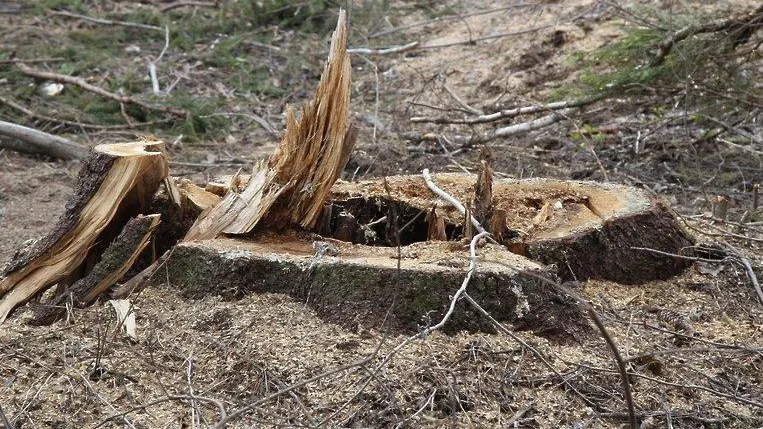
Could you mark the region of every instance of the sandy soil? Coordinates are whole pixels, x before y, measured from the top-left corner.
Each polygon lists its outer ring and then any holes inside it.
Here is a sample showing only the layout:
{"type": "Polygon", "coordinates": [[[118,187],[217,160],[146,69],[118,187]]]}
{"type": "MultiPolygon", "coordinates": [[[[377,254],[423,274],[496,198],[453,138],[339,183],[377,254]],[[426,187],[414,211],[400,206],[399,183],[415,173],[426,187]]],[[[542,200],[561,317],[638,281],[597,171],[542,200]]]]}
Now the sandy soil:
{"type": "MultiPolygon", "coordinates": [[[[193,300],[181,297],[169,277],[131,298],[137,318],[136,340],[116,329],[116,315],[106,303],[70,312],[66,321],[47,327],[27,326],[35,302],[20,307],[0,329],[0,407],[16,427],[93,427],[178,428],[212,426],[221,419],[220,406],[230,415],[250,404],[257,406],[233,418],[229,427],[440,427],[621,428],[628,421],[619,378],[607,344],[597,335],[576,343],[552,342],[528,332],[434,334],[394,351],[407,336],[364,328],[348,330],[321,320],[305,304],[279,294],[250,295],[229,302],[214,296],[193,300]],[[287,385],[295,388],[276,396],[287,385]]],[[[535,102],[575,73],[569,53],[596,49],[622,34],[614,11],[594,1],[574,1],[519,8],[414,27],[400,33],[429,47],[414,54],[373,58],[378,73],[364,60],[353,61],[355,74],[352,112],[362,127],[361,140],[345,174],[346,179],[419,171],[426,167],[449,172],[474,167],[478,152],[452,147],[449,155],[430,142],[415,143],[399,138],[398,132],[410,130],[459,134],[464,130],[453,126],[409,125],[408,117],[439,113],[426,105],[463,108],[444,88],[444,84],[473,108],[487,111],[535,102]],[[436,49],[432,46],[541,27],[535,32],[436,49]],[[377,77],[381,103],[375,102],[377,77]]],[[[763,313],[744,268],[737,262],[725,260],[696,264],[679,277],[634,286],[591,280],[580,285],[580,293],[594,304],[626,361],[641,428],[667,427],[666,414],[676,428],[746,428],[763,426],[763,313]]],[[[608,104],[592,107],[590,120],[598,125],[621,124],[623,130],[609,136],[596,154],[567,138],[578,123],[566,123],[492,143],[495,170],[502,176],[605,179],[642,186],[658,193],[685,215],[699,215],[710,209],[698,200],[701,194],[664,175],[673,160],[660,148],[682,131],[668,127],[646,143],[648,151],[636,156],[628,148],[646,114],[623,125],[617,114],[621,106],[608,104]]],[[[76,180],[78,165],[0,151],[0,264],[27,240],[39,238],[57,219],[76,180]]],[[[194,162],[236,157],[249,162],[269,150],[269,137],[259,133],[255,137],[238,135],[229,142],[170,148],[175,159],[194,162]]],[[[746,184],[761,177],[761,160],[746,152],[728,154],[728,163],[738,162],[746,184]]],[[[701,242],[717,242],[717,230],[739,232],[731,226],[694,218],[687,221],[701,242]]],[[[172,172],[202,183],[217,174],[232,174],[236,167],[196,168],[177,164],[172,172]]],[[[755,264],[759,279],[762,235],[757,229],[749,240],[730,241],[755,264]]],[[[422,11],[394,18],[396,28],[429,19],[422,11]]],[[[746,204],[746,189],[728,188],[735,211],[746,204]]],[[[478,3],[483,10],[505,6],[505,2],[478,3]]],[[[714,151],[704,158],[717,164],[714,151]]]]}

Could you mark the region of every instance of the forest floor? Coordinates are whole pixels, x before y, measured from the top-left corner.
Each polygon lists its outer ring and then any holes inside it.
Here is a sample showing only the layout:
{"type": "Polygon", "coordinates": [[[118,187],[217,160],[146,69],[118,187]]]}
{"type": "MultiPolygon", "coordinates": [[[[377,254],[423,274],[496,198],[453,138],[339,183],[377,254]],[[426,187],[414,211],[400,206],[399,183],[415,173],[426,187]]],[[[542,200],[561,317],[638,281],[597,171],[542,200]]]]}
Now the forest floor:
{"type": "MultiPolygon", "coordinates": [[[[602,280],[584,280],[579,289],[603,319],[626,362],[641,428],[763,427],[763,306],[757,299],[752,278],[763,279],[763,217],[751,209],[753,184],[763,180],[763,106],[761,30],[734,49],[747,53],[695,62],[678,69],[674,57],[654,80],[639,80],[535,130],[503,136],[490,135],[497,128],[545,116],[525,116],[473,125],[410,121],[416,117],[467,118],[517,107],[570,99],[619,83],[617,56],[634,53],[618,41],[650,47],[639,28],[681,28],[707,18],[724,19],[760,6],[755,2],[615,2],[583,0],[526,4],[497,1],[430,1],[358,2],[351,11],[350,48],[417,45],[395,53],[353,54],[352,120],[361,128],[358,143],[343,177],[344,181],[389,175],[476,170],[481,144],[488,146],[497,177],[611,181],[646,188],[663,198],[701,245],[726,250],[725,257],[697,262],[683,274],[667,280],[625,285],[602,280]],[[709,215],[719,200],[729,203],[726,221],[709,215]]],[[[0,410],[15,427],[212,427],[226,413],[256,405],[230,422],[230,427],[459,427],[592,428],[625,427],[628,417],[617,368],[603,339],[595,336],[563,344],[527,332],[431,334],[384,360],[407,335],[362,327],[350,330],[321,320],[303,303],[279,294],[248,295],[236,300],[182,298],[170,277],[132,297],[137,319],[137,340],[115,331],[116,317],[107,303],[72,311],[68,320],[45,328],[26,325],[33,303],[17,309],[0,329],[0,410]]],[[[311,95],[320,75],[338,6],[321,1],[216,2],[167,9],[172,3],[49,0],[0,5],[0,118],[65,136],[86,145],[129,141],[150,133],[167,142],[172,174],[203,184],[217,176],[248,170],[272,151],[283,128],[285,105],[297,106],[311,95]],[[55,96],[42,95],[43,82],[30,77],[15,65],[19,57],[35,69],[77,76],[105,89],[152,103],[156,111],[110,100],[68,84],[55,96]],[[153,27],[92,22],[60,11],[153,27]],[[160,93],[153,95],[148,63],[156,64],[160,93]],[[184,110],[184,115],[169,114],[167,107],[184,110]]],[[[0,149],[0,263],[27,241],[43,235],[63,211],[81,164],[0,149]]]]}

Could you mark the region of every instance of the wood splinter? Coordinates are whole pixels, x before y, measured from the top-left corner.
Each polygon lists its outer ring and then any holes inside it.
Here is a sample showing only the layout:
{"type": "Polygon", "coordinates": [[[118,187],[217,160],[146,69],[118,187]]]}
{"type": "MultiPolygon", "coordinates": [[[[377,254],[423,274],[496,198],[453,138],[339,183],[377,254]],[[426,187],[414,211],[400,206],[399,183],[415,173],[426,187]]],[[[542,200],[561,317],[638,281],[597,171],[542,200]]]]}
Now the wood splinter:
{"type": "Polygon", "coordinates": [[[77,281],[66,291],[38,309],[31,323],[35,325],[48,325],[64,317],[66,309],[65,305],[70,299],[75,307],[81,308],[93,303],[102,292],[115,283],[130,269],[149,242],[150,238],[160,222],[160,215],[155,214],[144,216],[140,215],[129,220],[118,237],[111,243],[102,255],[101,259],[85,277],[77,281]]]}
{"type": "Polygon", "coordinates": [[[152,204],[156,191],[168,174],[168,166],[161,142],[151,141],[96,146],[93,153],[82,167],[75,192],[66,205],[66,210],[52,230],[32,246],[17,253],[11,261],[0,269],[0,324],[11,311],[45,289],[66,279],[76,277],[95,261],[105,245],[113,241],[129,218],[146,212],[152,204]]]}

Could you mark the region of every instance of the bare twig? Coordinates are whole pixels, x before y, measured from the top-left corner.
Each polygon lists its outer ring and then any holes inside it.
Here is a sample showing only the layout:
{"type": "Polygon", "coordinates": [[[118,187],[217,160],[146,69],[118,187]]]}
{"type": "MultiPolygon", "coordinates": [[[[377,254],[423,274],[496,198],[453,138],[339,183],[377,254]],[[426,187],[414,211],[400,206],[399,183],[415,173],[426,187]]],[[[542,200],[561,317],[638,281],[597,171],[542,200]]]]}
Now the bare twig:
{"type": "Polygon", "coordinates": [[[760,285],[756,275],[749,260],[745,257],[736,249],[729,245],[727,245],[726,248],[728,252],[734,255],[734,256],[745,268],[747,275],[751,282],[756,292],[759,302],[763,305],[763,290],[760,285]]]}
{"type": "Polygon", "coordinates": [[[475,115],[484,115],[484,112],[474,108],[461,99],[448,85],[444,84],[443,87],[448,94],[460,105],[468,112],[475,115]]]}
{"type": "Polygon", "coordinates": [[[72,76],[37,70],[30,67],[23,63],[17,63],[16,66],[23,74],[37,78],[66,83],[78,86],[84,89],[123,104],[134,104],[149,110],[158,112],[167,113],[180,117],[186,117],[186,110],[169,107],[153,105],[133,98],[129,96],[123,96],[112,93],[104,89],[91,84],[80,78],[72,76]]]}
{"type": "Polygon", "coordinates": [[[403,45],[386,48],[353,48],[347,49],[347,54],[377,55],[382,55],[405,52],[414,48],[419,45],[419,42],[413,42],[403,45]]]}
{"type": "Polygon", "coordinates": [[[501,426],[503,427],[511,427],[517,422],[529,411],[536,405],[531,402],[523,407],[516,411],[508,421],[501,426]]]}
{"type": "MultiPolygon", "coordinates": [[[[428,169],[423,169],[422,175],[429,189],[456,209],[462,216],[466,216],[466,209],[459,201],[441,189],[433,182],[428,169]]],[[[481,235],[485,233],[485,229],[480,224],[473,216],[470,216],[471,223],[480,234],[481,235]]]]}
{"type": "Polygon", "coordinates": [[[28,63],[56,62],[65,61],[65,58],[54,57],[50,58],[26,58],[28,59],[19,58],[1,59],[0,64],[28,63]]]}
{"type": "Polygon", "coordinates": [[[14,426],[8,421],[7,417],[3,411],[2,406],[0,406],[0,420],[3,424],[4,425],[4,429],[14,429],[14,426]]]}
{"type": "Polygon", "coordinates": [[[104,25],[114,25],[135,28],[145,29],[159,31],[163,31],[162,27],[138,23],[122,21],[117,21],[105,19],[95,18],[70,12],[66,11],[50,11],[49,13],[53,15],[62,16],[83,20],[89,22],[104,25]]]}
{"type": "Polygon", "coordinates": [[[99,130],[118,130],[151,126],[166,123],[170,120],[164,119],[160,120],[121,125],[105,125],[88,123],[61,119],[37,113],[12,100],[8,99],[4,97],[0,97],[0,104],[3,104],[28,116],[35,119],[48,122],[55,123],[79,129],[81,128],[99,130]]]}
{"type": "Polygon", "coordinates": [[[520,115],[540,113],[542,112],[560,110],[573,107],[580,107],[600,100],[605,96],[601,95],[584,98],[580,99],[549,103],[544,105],[537,105],[527,106],[504,110],[471,118],[465,118],[427,117],[414,117],[410,118],[411,122],[418,123],[422,122],[440,124],[464,124],[471,125],[491,122],[513,118],[520,115]]]}
{"type": "Polygon", "coordinates": [[[153,61],[149,61],[149,74],[151,79],[152,85],[152,90],[155,95],[160,94],[160,87],[158,81],[156,69],[156,65],[161,59],[165,53],[169,46],[169,30],[168,26],[164,26],[164,35],[165,43],[163,48],[158,56],[153,61]]]}
{"type": "Polygon", "coordinates": [[[111,415],[92,428],[92,429],[96,429],[118,418],[123,417],[133,412],[143,410],[152,406],[167,402],[176,401],[196,401],[209,403],[213,405],[217,408],[222,420],[228,417],[223,403],[217,399],[193,395],[169,395],[155,400],[142,405],[133,407],[127,410],[111,415]]]}
{"type": "Polygon", "coordinates": [[[176,8],[193,6],[194,7],[210,7],[214,8],[218,7],[218,1],[213,2],[201,1],[176,1],[163,6],[159,10],[163,13],[176,8]]]}
{"type": "MultiPolygon", "coordinates": [[[[33,146],[30,150],[37,152],[46,154],[53,157],[63,159],[84,159],[88,154],[87,148],[60,136],[53,135],[31,128],[3,121],[0,121],[0,135],[16,139],[33,146]]],[[[22,147],[4,144],[4,146],[14,148],[14,150],[25,149],[22,147]]]]}

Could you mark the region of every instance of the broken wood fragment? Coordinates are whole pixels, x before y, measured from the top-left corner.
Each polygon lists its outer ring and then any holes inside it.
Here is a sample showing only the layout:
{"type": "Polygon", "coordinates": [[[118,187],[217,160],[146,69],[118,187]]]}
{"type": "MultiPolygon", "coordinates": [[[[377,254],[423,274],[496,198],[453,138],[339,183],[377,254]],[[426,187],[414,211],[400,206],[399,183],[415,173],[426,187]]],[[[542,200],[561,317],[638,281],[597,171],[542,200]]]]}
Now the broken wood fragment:
{"type": "Polygon", "coordinates": [[[336,29],[333,35],[329,55],[313,99],[303,107],[299,122],[291,107],[286,110],[286,131],[279,145],[271,156],[267,164],[261,163],[255,167],[250,180],[244,189],[238,193],[233,185],[219,204],[205,213],[191,229],[186,237],[185,241],[210,239],[225,234],[233,235],[248,234],[258,225],[270,230],[280,230],[289,226],[296,226],[307,229],[313,228],[323,210],[323,206],[332,186],[346,165],[357,138],[357,130],[349,125],[349,104],[351,69],[349,57],[346,52],[346,40],[347,34],[344,11],[340,11],[336,29]]]}
{"type": "Polygon", "coordinates": [[[0,323],[5,320],[10,311],[33,296],[64,279],[81,268],[89,260],[96,260],[103,248],[117,236],[128,219],[145,212],[152,204],[156,191],[168,173],[167,161],[162,151],[163,143],[154,141],[139,142],[96,146],[93,153],[81,169],[74,195],[68,201],[65,212],[51,231],[32,246],[17,253],[0,271],[0,323]]]}
{"type": "Polygon", "coordinates": [[[493,208],[492,200],[493,172],[489,162],[490,155],[487,148],[483,146],[481,150],[480,161],[480,170],[478,174],[475,188],[474,211],[474,216],[480,224],[485,225],[489,223],[493,208]]]}
{"type": "Polygon", "coordinates": [[[433,207],[428,213],[426,219],[428,227],[427,232],[427,241],[447,241],[447,237],[445,225],[445,220],[437,215],[435,207],[433,207]]]}
{"type": "Polygon", "coordinates": [[[160,222],[160,216],[155,214],[146,216],[139,215],[126,223],[119,236],[111,243],[100,257],[101,259],[86,276],[78,280],[62,294],[57,296],[50,302],[41,306],[37,311],[31,323],[37,325],[46,325],[52,323],[64,316],[66,302],[70,300],[76,308],[80,308],[92,304],[101,293],[114,284],[130,269],[149,242],[150,238],[160,222]]]}

